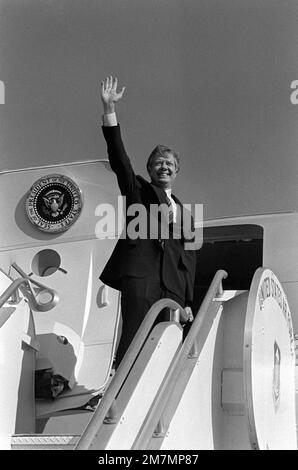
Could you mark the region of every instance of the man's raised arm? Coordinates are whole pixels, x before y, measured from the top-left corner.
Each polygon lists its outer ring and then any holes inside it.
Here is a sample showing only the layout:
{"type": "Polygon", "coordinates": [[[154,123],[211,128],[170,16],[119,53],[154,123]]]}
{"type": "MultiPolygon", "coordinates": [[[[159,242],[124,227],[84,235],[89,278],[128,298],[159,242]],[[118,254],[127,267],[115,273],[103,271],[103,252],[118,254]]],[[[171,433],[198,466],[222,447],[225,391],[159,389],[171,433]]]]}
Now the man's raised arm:
{"type": "Polygon", "coordinates": [[[101,82],[101,98],[103,105],[103,125],[102,129],[107,144],[107,148],[111,169],[116,173],[119,187],[122,194],[128,196],[133,192],[137,183],[136,177],[123,144],[121,136],[120,127],[117,122],[117,118],[115,112],[115,105],[122,97],[125,90],[124,86],[119,93],[117,90],[118,80],[110,76],[101,82]]]}

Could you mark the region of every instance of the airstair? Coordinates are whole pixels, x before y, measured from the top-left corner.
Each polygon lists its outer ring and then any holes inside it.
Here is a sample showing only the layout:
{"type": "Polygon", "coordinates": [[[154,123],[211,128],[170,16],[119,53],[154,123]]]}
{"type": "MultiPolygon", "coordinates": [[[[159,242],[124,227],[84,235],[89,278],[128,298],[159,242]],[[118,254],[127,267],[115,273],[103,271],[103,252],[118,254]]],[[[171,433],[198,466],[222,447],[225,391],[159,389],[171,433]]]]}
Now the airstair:
{"type": "Polygon", "coordinates": [[[224,271],[218,271],[188,333],[183,341],[183,325],[187,318],[180,306],[167,298],[159,301],[152,307],[97,407],[90,421],[81,435],[40,435],[32,434],[14,435],[10,444],[13,449],[137,450],[204,449],[296,449],[295,398],[295,355],[289,310],[277,279],[271,270],[260,268],[255,275],[249,292],[232,292],[222,290],[222,280],[227,276],[224,271]],[[171,321],[159,323],[151,330],[158,313],[166,306],[171,312],[171,321]],[[260,310],[264,316],[260,322],[260,310]]]}

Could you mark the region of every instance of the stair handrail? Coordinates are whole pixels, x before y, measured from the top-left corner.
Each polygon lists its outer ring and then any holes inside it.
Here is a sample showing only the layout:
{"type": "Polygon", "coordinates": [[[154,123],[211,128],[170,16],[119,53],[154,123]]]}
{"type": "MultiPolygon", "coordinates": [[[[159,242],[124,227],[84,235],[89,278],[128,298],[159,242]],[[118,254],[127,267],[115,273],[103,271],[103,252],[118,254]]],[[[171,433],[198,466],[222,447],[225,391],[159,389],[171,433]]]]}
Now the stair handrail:
{"type": "Polygon", "coordinates": [[[177,381],[185,365],[186,358],[192,356],[197,359],[205,343],[202,340],[198,349],[198,343],[200,343],[200,336],[204,336],[204,331],[202,327],[208,316],[208,311],[213,301],[217,298],[219,299],[223,292],[222,282],[228,275],[226,271],[222,270],[218,270],[215,275],[212,281],[205,297],[201,305],[189,331],[178,353],[171,363],[164,381],[161,386],[149,413],[156,418],[147,420],[143,425],[142,430],[133,445],[133,449],[144,449],[144,436],[152,435],[160,420],[164,409],[170,398],[174,385],[177,381]]]}
{"type": "Polygon", "coordinates": [[[12,304],[18,303],[20,299],[18,293],[18,289],[23,285],[27,285],[30,289],[30,296],[23,293],[24,297],[28,300],[30,307],[38,311],[47,311],[52,308],[56,305],[59,299],[58,295],[56,291],[34,280],[27,276],[23,276],[12,281],[12,282],[8,287],[0,296],[0,308],[12,298],[13,298],[12,304]],[[51,294],[51,299],[47,302],[39,302],[31,288],[31,283],[35,284],[51,294]]]}
{"type": "Polygon", "coordinates": [[[154,303],[148,312],[122,360],[106,392],[97,407],[91,419],[83,432],[81,437],[74,450],[87,450],[92,444],[92,442],[104,420],[108,419],[110,423],[115,423],[117,419],[116,412],[117,414],[115,399],[135,361],[147,337],[151,330],[155,320],[162,309],[169,308],[173,311],[179,310],[181,322],[187,322],[189,317],[183,308],[176,302],[170,299],[161,299],[154,303]]]}

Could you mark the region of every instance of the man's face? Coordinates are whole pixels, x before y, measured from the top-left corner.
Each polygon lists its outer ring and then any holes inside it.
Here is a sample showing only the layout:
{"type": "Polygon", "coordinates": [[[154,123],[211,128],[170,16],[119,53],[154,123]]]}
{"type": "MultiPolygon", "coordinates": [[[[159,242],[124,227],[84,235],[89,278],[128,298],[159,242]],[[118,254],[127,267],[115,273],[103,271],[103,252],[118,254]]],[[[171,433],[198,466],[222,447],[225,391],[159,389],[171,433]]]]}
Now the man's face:
{"type": "Polygon", "coordinates": [[[160,155],[156,157],[151,166],[149,170],[149,174],[153,183],[157,186],[166,189],[171,188],[176,177],[178,172],[177,167],[176,160],[172,154],[173,153],[166,153],[164,156],[160,155]]]}

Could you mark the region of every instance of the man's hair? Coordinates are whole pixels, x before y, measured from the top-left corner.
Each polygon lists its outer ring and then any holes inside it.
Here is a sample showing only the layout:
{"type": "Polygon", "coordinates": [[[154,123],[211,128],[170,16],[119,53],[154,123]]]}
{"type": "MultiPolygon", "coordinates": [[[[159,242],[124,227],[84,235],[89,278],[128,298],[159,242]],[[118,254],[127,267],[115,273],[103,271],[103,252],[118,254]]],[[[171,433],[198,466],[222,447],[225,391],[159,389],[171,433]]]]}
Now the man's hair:
{"type": "Polygon", "coordinates": [[[180,161],[179,154],[168,147],[164,145],[157,145],[153,150],[149,156],[148,160],[147,161],[147,170],[149,174],[150,170],[150,169],[153,163],[157,157],[161,156],[165,157],[167,153],[168,154],[172,154],[176,162],[177,173],[178,172],[180,168],[180,161]]]}

